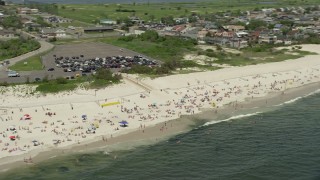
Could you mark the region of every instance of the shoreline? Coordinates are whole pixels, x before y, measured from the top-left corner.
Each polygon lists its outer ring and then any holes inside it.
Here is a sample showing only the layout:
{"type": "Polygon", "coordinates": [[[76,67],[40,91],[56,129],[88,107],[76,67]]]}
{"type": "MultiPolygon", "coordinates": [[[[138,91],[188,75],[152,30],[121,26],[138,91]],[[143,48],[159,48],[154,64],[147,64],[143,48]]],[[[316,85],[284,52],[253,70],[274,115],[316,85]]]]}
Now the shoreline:
{"type": "MultiPolygon", "coordinates": [[[[4,171],[18,167],[22,167],[26,158],[35,163],[43,161],[50,157],[55,157],[62,154],[80,153],[106,149],[110,151],[121,148],[128,148],[143,144],[151,144],[187,131],[205,124],[208,119],[214,123],[220,122],[229,118],[245,114],[249,115],[260,110],[266,111],[278,108],[277,105],[292,101],[298,97],[314,92],[320,88],[320,55],[311,55],[299,59],[274,63],[240,67],[235,67],[212,71],[168,76],[155,79],[142,79],[132,76],[125,78],[123,83],[95,91],[79,87],[76,91],[54,94],[42,95],[35,92],[35,86],[24,85],[11,87],[0,87],[0,95],[2,102],[0,109],[0,145],[2,149],[0,155],[0,169],[4,171]],[[122,125],[126,121],[127,126],[122,125]]],[[[314,45],[305,45],[303,48],[320,53],[320,46],[314,45]]]]}
{"type": "MultiPolygon", "coordinates": [[[[111,138],[109,138],[107,142],[102,140],[91,141],[78,145],[72,145],[65,147],[40,152],[32,158],[34,163],[28,164],[20,160],[18,161],[8,162],[0,165],[0,174],[9,172],[14,169],[27,168],[38,165],[37,164],[54,158],[84,153],[95,153],[100,151],[109,152],[115,152],[121,150],[126,150],[145,145],[151,145],[165,140],[175,136],[175,135],[182,134],[205,125],[205,123],[220,123],[227,119],[235,116],[248,114],[258,112],[265,112],[280,107],[285,103],[294,99],[306,97],[308,95],[317,92],[320,88],[320,82],[310,84],[286,90],[284,94],[280,92],[271,93],[266,96],[250,99],[250,98],[243,102],[239,102],[238,105],[242,107],[235,110],[235,107],[231,104],[223,106],[217,113],[212,109],[206,109],[199,113],[194,115],[185,115],[180,118],[171,120],[165,122],[170,127],[165,133],[158,130],[165,125],[163,122],[156,124],[155,125],[144,129],[144,134],[141,130],[137,130],[111,138]],[[202,119],[210,119],[210,121],[206,121],[202,119]],[[266,105],[266,100],[268,101],[266,105]]],[[[231,123],[235,119],[230,119],[231,123]]]]}

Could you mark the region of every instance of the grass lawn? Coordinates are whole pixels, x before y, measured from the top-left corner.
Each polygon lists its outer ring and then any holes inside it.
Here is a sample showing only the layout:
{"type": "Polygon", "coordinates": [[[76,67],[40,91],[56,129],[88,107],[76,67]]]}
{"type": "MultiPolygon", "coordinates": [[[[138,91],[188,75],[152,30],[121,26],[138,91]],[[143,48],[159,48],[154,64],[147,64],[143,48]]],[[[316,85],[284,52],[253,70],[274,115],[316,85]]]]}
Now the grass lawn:
{"type": "Polygon", "coordinates": [[[136,16],[141,18],[146,21],[153,20],[156,22],[160,21],[161,17],[171,16],[176,17],[185,16],[189,16],[193,13],[202,14],[207,14],[224,11],[235,11],[252,10],[256,8],[281,7],[292,6],[296,6],[318,4],[318,0],[299,1],[285,0],[269,0],[268,3],[264,3],[266,0],[217,0],[212,2],[205,2],[183,3],[146,3],[142,4],[138,3],[124,4],[75,4],[59,5],[58,10],[58,15],[69,18],[89,23],[95,23],[101,19],[106,19],[106,18],[115,20],[126,17],[131,16],[136,16]],[[117,12],[123,10],[121,11],[127,10],[131,11],[133,10],[136,12],[117,12]]]}
{"type": "Polygon", "coordinates": [[[67,28],[70,26],[77,27],[88,27],[93,25],[89,23],[86,23],[75,20],[69,23],[59,23],[58,25],[62,27],[67,28]]]}
{"type": "Polygon", "coordinates": [[[139,39],[135,39],[129,42],[118,40],[118,38],[103,38],[105,39],[100,39],[100,41],[106,43],[125,48],[129,49],[148,56],[158,60],[160,60],[164,62],[169,61],[180,59],[182,59],[183,54],[187,52],[193,51],[197,50],[190,46],[185,45],[175,46],[169,43],[171,42],[164,43],[145,41],[143,41],[139,39]]]}
{"type": "Polygon", "coordinates": [[[43,64],[42,66],[41,60],[39,55],[35,56],[34,56],[22,61],[21,61],[10,67],[10,69],[17,71],[25,71],[42,70],[43,68],[43,64]]]}

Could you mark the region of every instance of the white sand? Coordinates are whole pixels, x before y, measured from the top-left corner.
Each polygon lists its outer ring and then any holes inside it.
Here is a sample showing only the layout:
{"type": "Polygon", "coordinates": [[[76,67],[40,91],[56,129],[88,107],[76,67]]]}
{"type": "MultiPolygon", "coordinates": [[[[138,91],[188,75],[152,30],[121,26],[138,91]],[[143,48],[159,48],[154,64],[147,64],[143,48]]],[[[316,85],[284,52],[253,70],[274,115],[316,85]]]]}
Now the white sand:
{"type": "MultiPolygon", "coordinates": [[[[235,67],[209,72],[176,75],[154,79],[147,79],[139,80],[133,76],[128,76],[134,82],[126,80],[121,84],[96,91],[80,89],[72,92],[46,95],[33,94],[35,87],[24,85],[12,87],[0,87],[1,104],[0,109],[0,159],[0,165],[15,160],[24,160],[20,157],[9,159],[5,157],[23,154],[23,157],[33,156],[38,152],[58,148],[69,147],[73,144],[84,143],[96,140],[106,139],[137,130],[142,130],[147,126],[152,126],[158,123],[177,118],[182,115],[198,113],[202,107],[215,109],[231,102],[239,102],[249,98],[265,96],[269,93],[283,91],[287,89],[301,86],[320,81],[320,55],[311,55],[299,59],[267,64],[255,65],[243,67],[235,67]],[[101,103],[120,102],[121,104],[101,108],[101,103]],[[120,127],[118,122],[126,119],[129,123],[128,127],[120,127]],[[99,126],[94,133],[88,133],[88,129],[93,124],[99,126]],[[29,120],[21,120],[26,113],[33,117],[29,120]],[[8,136],[18,136],[21,138],[14,140],[10,140],[8,136]],[[87,115],[87,120],[83,121],[81,115],[87,115]],[[34,146],[33,140],[39,142],[39,146],[34,146]],[[59,144],[54,144],[55,140],[59,140],[59,144]],[[14,126],[16,131],[10,130],[14,126]],[[139,85],[133,83],[138,81],[139,85]],[[47,113],[52,113],[51,117],[47,113]]],[[[307,50],[320,53],[320,45],[304,45],[302,50],[307,50]]]]}

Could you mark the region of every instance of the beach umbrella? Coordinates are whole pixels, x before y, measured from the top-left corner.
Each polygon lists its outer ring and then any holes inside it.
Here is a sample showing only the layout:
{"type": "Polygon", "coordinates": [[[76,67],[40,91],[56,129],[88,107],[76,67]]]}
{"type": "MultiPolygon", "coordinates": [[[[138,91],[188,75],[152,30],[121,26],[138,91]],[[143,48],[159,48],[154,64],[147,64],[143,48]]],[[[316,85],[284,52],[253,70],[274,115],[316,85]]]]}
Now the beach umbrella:
{"type": "Polygon", "coordinates": [[[10,136],[8,137],[12,140],[15,140],[17,138],[14,136],[10,136]]]}
{"type": "Polygon", "coordinates": [[[128,124],[128,122],[124,120],[120,121],[119,123],[124,125],[128,124]]]}
{"type": "Polygon", "coordinates": [[[29,114],[25,114],[24,117],[24,119],[31,119],[31,116],[29,114]]]}
{"type": "Polygon", "coordinates": [[[15,126],[14,125],[10,125],[12,126],[9,126],[9,129],[12,131],[16,130],[15,126]]]}

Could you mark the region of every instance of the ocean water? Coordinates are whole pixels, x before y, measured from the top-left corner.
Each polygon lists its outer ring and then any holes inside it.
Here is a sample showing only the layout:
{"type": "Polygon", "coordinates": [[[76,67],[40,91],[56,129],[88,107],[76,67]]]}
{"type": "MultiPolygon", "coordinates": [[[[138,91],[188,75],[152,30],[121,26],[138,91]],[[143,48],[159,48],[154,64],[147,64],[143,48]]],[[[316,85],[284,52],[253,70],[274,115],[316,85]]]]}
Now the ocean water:
{"type": "Polygon", "coordinates": [[[133,179],[171,180],[184,179],[199,179],[204,180],[208,179],[245,180],[279,180],[283,179],[298,180],[315,180],[320,179],[320,95],[319,93],[277,107],[271,111],[263,112],[250,116],[239,116],[228,121],[213,124],[209,123],[198,127],[186,133],[181,134],[159,143],[124,151],[114,152],[107,154],[100,152],[89,154],[72,155],[47,161],[31,167],[15,170],[5,174],[0,174],[0,179],[20,180],[53,179],[93,179],[97,180],[112,179],[128,180],[133,179]]]}

